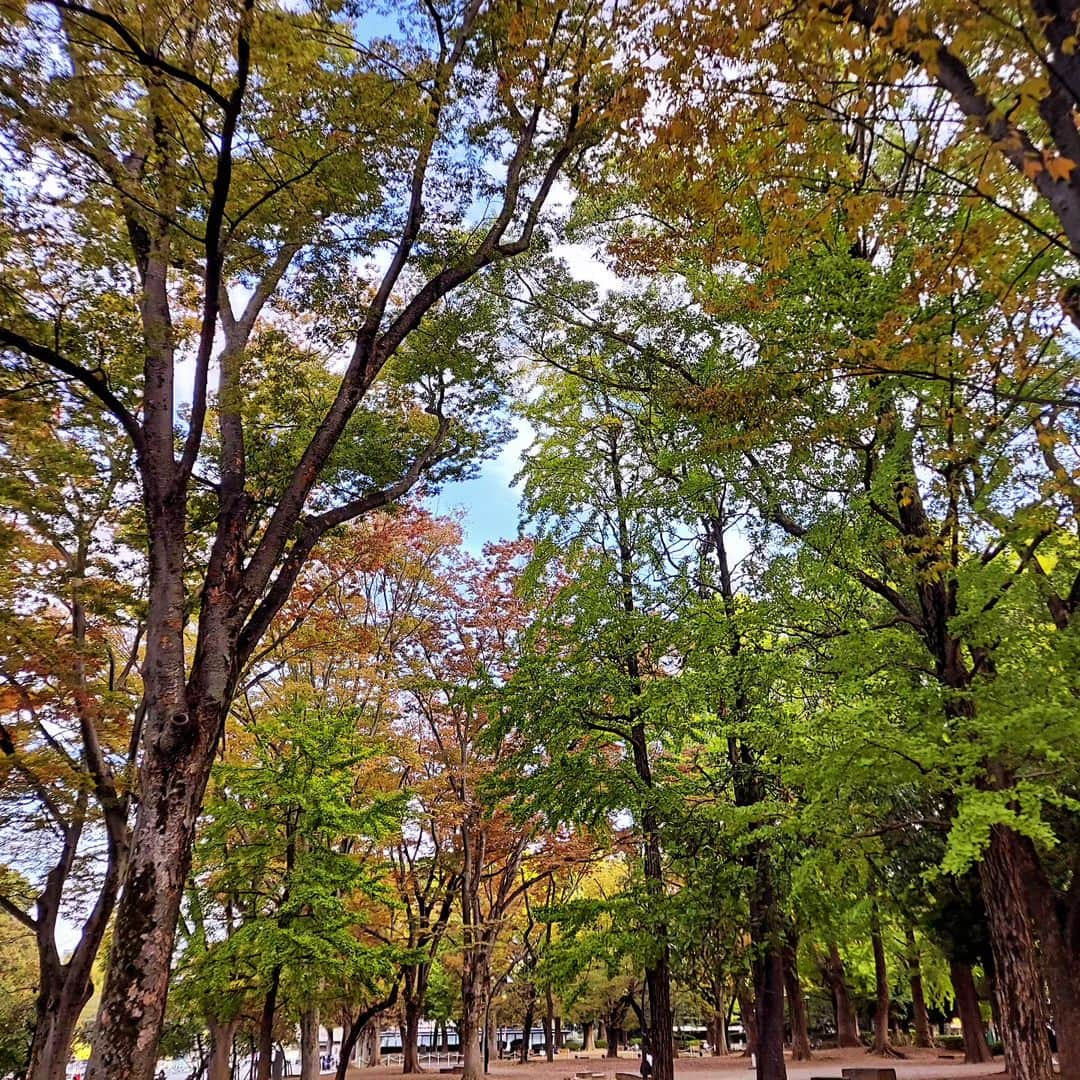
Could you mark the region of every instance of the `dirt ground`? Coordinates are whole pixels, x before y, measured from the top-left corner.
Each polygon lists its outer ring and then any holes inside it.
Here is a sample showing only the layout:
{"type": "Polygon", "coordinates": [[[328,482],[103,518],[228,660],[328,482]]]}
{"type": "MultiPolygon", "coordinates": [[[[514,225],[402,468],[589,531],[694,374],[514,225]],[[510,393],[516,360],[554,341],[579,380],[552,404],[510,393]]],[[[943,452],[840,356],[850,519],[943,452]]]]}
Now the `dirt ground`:
{"type": "MultiPolygon", "coordinates": [[[[815,1051],[812,1061],[795,1063],[788,1060],[788,1080],[812,1080],[816,1078],[840,1078],[841,1067],[891,1067],[896,1069],[897,1080],[981,1080],[1006,1076],[1002,1065],[965,1065],[961,1056],[940,1051],[904,1048],[905,1058],[886,1061],[865,1051],[839,1050],[815,1051]]],[[[568,1080],[577,1071],[604,1073],[604,1080],[615,1080],[615,1071],[637,1073],[639,1062],[633,1052],[623,1052],[618,1059],[604,1058],[599,1051],[589,1055],[564,1052],[554,1062],[530,1061],[526,1066],[510,1061],[492,1061],[488,1075],[503,1080],[568,1080]]],[[[678,1080],[754,1080],[748,1059],[734,1053],[725,1057],[679,1057],[674,1065],[678,1080]]],[[[400,1066],[350,1069],[350,1080],[387,1080],[401,1075],[400,1066]]],[[[434,1077],[439,1075],[436,1066],[429,1070],[434,1077]]]]}

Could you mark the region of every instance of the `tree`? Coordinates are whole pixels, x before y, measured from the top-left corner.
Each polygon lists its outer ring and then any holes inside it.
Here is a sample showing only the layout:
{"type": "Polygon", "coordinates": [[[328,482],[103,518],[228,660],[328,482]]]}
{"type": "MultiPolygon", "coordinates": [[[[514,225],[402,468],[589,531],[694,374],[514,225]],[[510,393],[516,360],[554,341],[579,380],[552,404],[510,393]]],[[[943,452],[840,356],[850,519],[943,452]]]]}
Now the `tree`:
{"type": "Polygon", "coordinates": [[[371,986],[397,966],[394,951],[365,940],[354,931],[355,905],[381,887],[381,864],[372,866],[363,854],[393,827],[402,802],[396,792],[389,795],[364,785],[362,773],[379,746],[361,733],[353,710],[332,711],[297,700],[289,709],[260,716],[256,724],[234,733],[228,758],[216,767],[196,855],[195,871],[203,930],[183,958],[193,989],[213,1011],[209,1019],[227,1023],[241,998],[257,988],[262,999],[258,1076],[264,1080],[270,1077],[274,1016],[285,1001],[309,1028],[329,988],[371,986]],[[212,915],[216,925],[209,936],[204,928],[212,915]]]}
{"type": "Polygon", "coordinates": [[[138,657],[142,636],[144,566],[130,545],[138,542],[138,518],[130,447],[109,426],[96,402],[81,402],[56,384],[32,389],[6,371],[0,403],[0,448],[6,461],[0,496],[3,508],[4,604],[0,616],[0,749],[6,773],[3,818],[7,856],[30,872],[35,896],[31,911],[0,885],[0,908],[34,934],[38,952],[37,1001],[27,1076],[34,1080],[62,1078],[79,1016],[92,994],[92,970],[114,906],[129,847],[129,773],[140,726],[138,657]],[[66,957],[57,945],[57,932],[65,923],[78,928],[78,940],[66,957]]]}
{"type": "MultiPolygon", "coordinates": [[[[5,912],[0,912],[0,1026],[0,1067],[6,1073],[21,1075],[29,1065],[38,973],[34,937],[23,923],[5,912]]],[[[6,868],[0,868],[0,877],[9,896],[15,897],[21,892],[24,902],[29,899],[30,891],[25,880],[20,882],[18,875],[6,868]]]]}
{"type": "Polygon", "coordinates": [[[585,4],[544,4],[524,17],[509,6],[472,3],[460,10],[425,4],[402,12],[402,34],[377,38],[341,13],[240,2],[176,14],[155,4],[116,8],[57,1],[43,6],[8,3],[3,29],[5,150],[21,181],[5,189],[5,267],[0,338],[9,361],[29,371],[47,370],[103,405],[133,447],[143,502],[149,576],[139,803],[89,1073],[95,1079],[120,1069],[138,1080],[151,1076],[165,1003],[168,966],[196,820],[218,741],[238,680],[316,543],[329,529],[392,502],[456,453],[459,441],[453,406],[469,384],[446,359],[432,360],[406,423],[420,448],[328,484],[326,475],[362,404],[378,402],[377,378],[422,324],[439,324],[442,301],[475,275],[530,248],[555,180],[603,137],[611,121],[640,104],[625,57],[613,66],[613,35],[626,13],[585,4]],[[251,492],[246,469],[262,442],[245,418],[247,351],[260,319],[311,311],[307,343],[324,357],[345,350],[348,360],[273,492],[251,492]],[[100,319],[112,305],[137,325],[142,367],[136,373],[104,364],[78,332],[80,320],[100,319]],[[196,498],[213,505],[207,539],[193,553],[186,544],[196,498]],[[177,441],[176,420],[187,396],[177,370],[190,360],[191,392],[177,441]],[[204,437],[213,396],[217,439],[213,453],[204,437]]]}

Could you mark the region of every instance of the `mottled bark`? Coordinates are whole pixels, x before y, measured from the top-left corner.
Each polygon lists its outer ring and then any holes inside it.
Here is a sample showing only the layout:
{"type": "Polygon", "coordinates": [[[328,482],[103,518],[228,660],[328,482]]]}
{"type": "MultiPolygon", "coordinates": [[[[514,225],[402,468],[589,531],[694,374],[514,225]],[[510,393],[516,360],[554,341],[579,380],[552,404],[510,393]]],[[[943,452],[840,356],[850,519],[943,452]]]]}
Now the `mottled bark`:
{"type": "Polygon", "coordinates": [[[991,828],[990,842],[978,870],[987,914],[993,951],[995,992],[1002,1018],[1001,1032],[1007,1070],[1013,1080],[1050,1080],[1053,1074],[1042,982],[1036,959],[1037,954],[1024,892],[1024,858],[1016,834],[1000,825],[991,828]]]}

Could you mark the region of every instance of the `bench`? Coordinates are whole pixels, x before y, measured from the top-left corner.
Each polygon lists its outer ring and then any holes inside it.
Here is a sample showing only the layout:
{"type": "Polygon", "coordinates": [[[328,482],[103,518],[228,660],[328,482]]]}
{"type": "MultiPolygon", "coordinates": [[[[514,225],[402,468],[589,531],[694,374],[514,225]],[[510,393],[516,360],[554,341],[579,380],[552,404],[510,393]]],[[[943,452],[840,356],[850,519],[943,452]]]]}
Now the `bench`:
{"type": "Polygon", "coordinates": [[[615,1073],[615,1080],[642,1080],[640,1073],[618,1072],[615,1073]]]}
{"type": "Polygon", "coordinates": [[[841,1069],[843,1080],[897,1080],[895,1068],[882,1068],[854,1067],[841,1069]]]}
{"type": "Polygon", "coordinates": [[[452,1066],[442,1066],[438,1069],[440,1073],[451,1074],[457,1074],[459,1075],[463,1073],[463,1065],[454,1065],[452,1066]]]}

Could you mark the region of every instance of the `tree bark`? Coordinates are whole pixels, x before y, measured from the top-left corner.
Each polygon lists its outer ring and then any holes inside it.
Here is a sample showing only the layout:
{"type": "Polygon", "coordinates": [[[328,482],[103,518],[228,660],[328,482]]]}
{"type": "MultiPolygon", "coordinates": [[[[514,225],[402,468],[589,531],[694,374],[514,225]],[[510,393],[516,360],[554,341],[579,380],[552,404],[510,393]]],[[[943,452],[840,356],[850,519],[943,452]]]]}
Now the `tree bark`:
{"type": "Polygon", "coordinates": [[[723,1056],[728,1053],[726,1013],[722,999],[719,1002],[719,1008],[714,1011],[713,1020],[711,1026],[712,1031],[711,1050],[712,1056],[723,1056]]]}
{"type": "Polygon", "coordinates": [[[403,1074],[415,1074],[423,1071],[419,1061],[419,1034],[421,1003],[411,989],[409,977],[406,973],[405,995],[403,1002],[403,1026],[402,1030],[403,1074]]]}
{"type": "Polygon", "coordinates": [[[545,1009],[542,1019],[542,1026],[544,1041],[544,1051],[546,1060],[550,1063],[554,1061],[553,1018],[553,1000],[550,987],[545,987],[545,1009]]]}
{"type": "Polygon", "coordinates": [[[989,1063],[994,1059],[988,1044],[979,1007],[979,998],[970,966],[953,958],[950,962],[950,973],[956,1006],[962,1028],[966,1063],[975,1064],[989,1063]]]}
{"type": "Polygon", "coordinates": [[[909,987],[911,992],[915,1031],[915,1046],[923,1048],[933,1047],[934,1042],[927,1009],[921,969],[921,959],[914,928],[909,925],[906,930],[908,974],[909,987]]]}
{"type": "Polygon", "coordinates": [[[871,942],[874,961],[875,987],[874,1039],[873,1052],[878,1055],[894,1057],[899,1055],[892,1046],[889,1037],[889,1023],[891,999],[886,959],[878,909],[875,901],[871,917],[871,942]]]}
{"type": "Polygon", "coordinates": [[[461,1004],[462,1013],[459,1034],[463,1064],[462,1080],[481,1080],[483,1073],[483,1045],[485,1002],[483,990],[486,979],[486,951],[479,942],[475,941],[462,959],[461,1004]]]}
{"type": "MultiPolygon", "coordinates": [[[[43,958],[39,963],[39,975],[42,979],[36,1002],[34,1027],[26,1076],[27,1080],[64,1080],[75,1030],[82,1009],[91,996],[92,988],[89,978],[71,973],[70,965],[61,965],[57,956],[54,964],[43,958]]],[[[55,944],[51,950],[55,955],[55,944]]]]}
{"type": "Polygon", "coordinates": [[[744,1056],[756,1056],[758,1051],[757,1012],[753,994],[740,984],[737,993],[740,1015],[746,1038],[746,1048],[743,1052],[744,1056]]]}
{"type": "Polygon", "coordinates": [[[1029,838],[1016,836],[1016,841],[1022,860],[1022,879],[1026,888],[1026,896],[1039,936],[1041,947],[1040,954],[1049,990],[1056,1036],[1061,1080],[1080,1080],[1080,858],[1073,868],[1068,891],[1057,890],[1050,881],[1038,851],[1029,838]]]}
{"type": "MultiPolygon", "coordinates": [[[[792,1061],[806,1061],[812,1058],[808,1028],[807,1009],[798,971],[798,935],[790,930],[783,949],[784,978],[792,1036],[792,1061]]],[[[723,1019],[719,1014],[718,1020],[721,1024],[723,1019]]]]}
{"type": "Polygon", "coordinates": [[[239,1018],[225,1023],[208,1020],[208,1028],[210,1039],[210,1052],[207,1070],[207,1080],[231,1080],[231,1062],[235,1035],[239,1025],[239,1018]]]}
{"type": "Polygon", "coordinates": [[[526,1011],[523,1020],[521,1045],[519,1049],[519,1062],[523,1064],[528,1063],[531,1040],[531,1032],[534,1020],[535,1006],[535,990],[531,983],[526,991],[527,995],[526,1011]]]}
{"type": "Polygon", "coordinates": [[[1006,1068],[1012,1080],[1051,1080],[1053,1071],[1042,985],[1024,890],[1024,859],[1017,835],[1004,827],[995,825],[991,829],[990,842],[978,870],[989,924],[994,963],[994,986],[1002,1021],[1001,1035],[1004,1047],[1006,1068]]]}
{"type": "Polygon", "coordinates": [[[829,955],[824,967],[824,975],[832,996],[837,1030],[838,1047],[861,1047],[858,1020],[852,1004],[846,981],[845,968],[836,943],[830,943],[829,955]]]}
{"type": "Polygon", "coordinates": [[[387,1009],[391,1008],[397,1000],[399,985],[395,984],[387,998],[362,1011],[344,1028],[336,1075],[336,1080],[345,1080],[349,1063],[357,1044],[363,1036],[372,1020],[387,1009]]]}
{"type": "Polygon", "coordinates": [[[276,1009],[278,989],[280,984],[281,968],[276,966],[271,973],[271,982],[264,999],[260,1022],[258,1042],[258,1066],[255,1080],[270,1080],[273,1044],[273,1026],[276,1009]]]}
{"type": "Polygon", "coordinates": [[[319,1040],[319,1013],[317,1008],[310,1007],[302,1012],[300,1020],[301,1080],[318,1080],[321,1071],[320,1067],[319,1040]]]}

